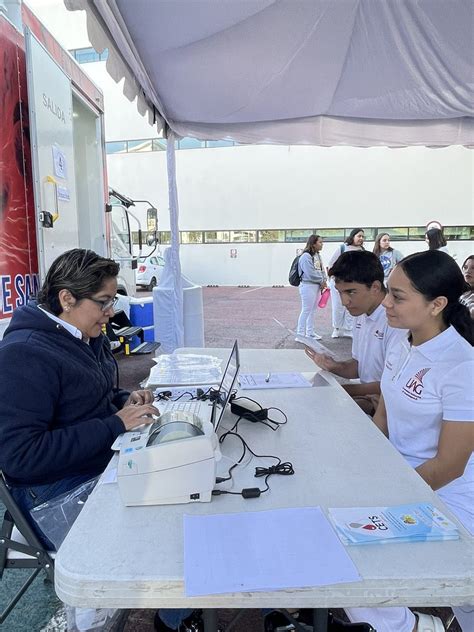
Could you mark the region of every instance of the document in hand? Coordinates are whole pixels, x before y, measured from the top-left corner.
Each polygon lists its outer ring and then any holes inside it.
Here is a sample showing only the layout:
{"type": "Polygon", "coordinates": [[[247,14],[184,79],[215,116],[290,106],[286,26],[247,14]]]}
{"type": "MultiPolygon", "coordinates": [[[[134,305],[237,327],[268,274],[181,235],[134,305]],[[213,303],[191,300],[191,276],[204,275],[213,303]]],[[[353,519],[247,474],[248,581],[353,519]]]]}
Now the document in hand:
{"type": "Polygon", "coordinates": [[[306,336],[300,335],[298,334],[295,339],[298,342],[312,349],[318,353],[328,356],[334,360],[338,359],[336,354],[325,346],[317,341],[313,338],[306,336]]]}
{"type": "Polygon", "coordinates": [[[329,517],[343,543],[349,545],[395,542],[405,542],[459,539],[459,534],[456,525],[432,505],[427,503],[421,503],[388,507],[374,507],[332,508],[328,509],[329,517]]]}

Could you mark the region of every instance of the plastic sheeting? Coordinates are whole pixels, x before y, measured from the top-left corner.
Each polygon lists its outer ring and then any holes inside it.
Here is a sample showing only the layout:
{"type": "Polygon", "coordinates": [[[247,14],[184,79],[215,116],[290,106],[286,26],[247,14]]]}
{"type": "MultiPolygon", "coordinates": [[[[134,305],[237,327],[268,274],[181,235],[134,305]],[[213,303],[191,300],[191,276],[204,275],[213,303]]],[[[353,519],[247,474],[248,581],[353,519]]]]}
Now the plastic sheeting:
{"type": "Polygon", "coordinates": [[[320,0],[234,0],[221,3],[210,0],[133,0],[65,0],[67,8],[87,8],[92,42],[97,47],[115,49],[108,62],[115,79],[126,76],[125,91],[128,97],[139,95],[142,109],[144,96],[176,133],[201,138],[231,138],[244,142],[266,142],[364,146],[425,144],[438,146],[453,144],[473,145],[473,6],[471,0],[320,0]]]}

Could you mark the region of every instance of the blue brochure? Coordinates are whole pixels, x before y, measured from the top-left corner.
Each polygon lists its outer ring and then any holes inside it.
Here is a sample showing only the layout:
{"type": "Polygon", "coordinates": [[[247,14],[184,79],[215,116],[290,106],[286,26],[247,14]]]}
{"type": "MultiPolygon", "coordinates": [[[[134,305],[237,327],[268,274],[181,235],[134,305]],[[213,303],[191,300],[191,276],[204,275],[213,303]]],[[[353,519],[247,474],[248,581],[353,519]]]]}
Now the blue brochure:
{"type": "Polygon", "coordinates": [[[372,544],[376,543],[444,540],[453,540],[459,538],[458,530],[455,524],[431,504],[425,503],[386,507],[370,507],[336,508],[328,509],[328,515],[340,538],[343,543],[349,545],[372,544]]]}

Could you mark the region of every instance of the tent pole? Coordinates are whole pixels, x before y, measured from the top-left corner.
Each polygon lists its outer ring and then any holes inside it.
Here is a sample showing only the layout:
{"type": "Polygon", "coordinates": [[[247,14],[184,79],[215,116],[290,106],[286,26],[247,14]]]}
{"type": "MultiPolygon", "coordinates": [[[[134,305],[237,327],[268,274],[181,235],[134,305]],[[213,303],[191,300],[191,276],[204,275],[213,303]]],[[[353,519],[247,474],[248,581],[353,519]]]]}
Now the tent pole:
{"type": "Polygon", "coordinates": [[[175,144],[176,138],[174,132],[166,125],[167,147],[167,167],[168,187],[170,220],[171,242],[171,253],[170,260],[173,277],[173,337],[172,350],[184,346],[184,326],[183,303],[183,294],[179,247],[179,210],[176,177],[175,144]]]}

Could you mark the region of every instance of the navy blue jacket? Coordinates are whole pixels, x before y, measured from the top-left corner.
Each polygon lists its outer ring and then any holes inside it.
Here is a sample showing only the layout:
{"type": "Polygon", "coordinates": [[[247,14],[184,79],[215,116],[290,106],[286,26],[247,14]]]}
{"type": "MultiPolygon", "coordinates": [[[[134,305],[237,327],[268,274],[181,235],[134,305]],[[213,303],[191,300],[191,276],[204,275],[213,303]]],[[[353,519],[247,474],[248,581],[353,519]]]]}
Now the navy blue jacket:
{"type": "Polygon", "coordinates": [[[107,339],[102,334],[88,344],[75,337],[45,314],[34,303],[16,309],[0,345],[0,467],[12,485],[23,486],[48,484],[69,476],[86,474],[92,477],[103,471],[112,455],[110,447],[118,435],[125,431],[124,424],[116,414],[129,394],[116,388],[116,365],[107,339]]]}

